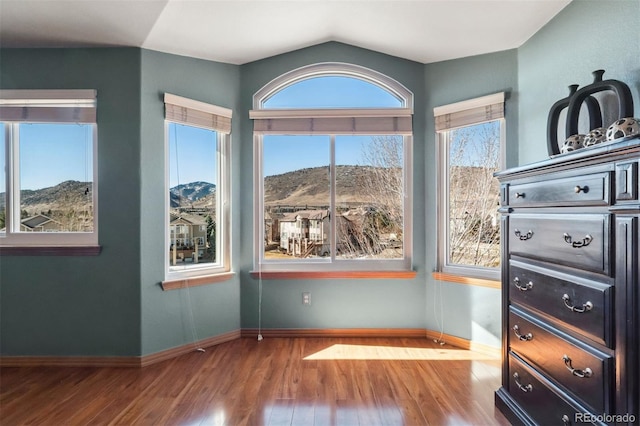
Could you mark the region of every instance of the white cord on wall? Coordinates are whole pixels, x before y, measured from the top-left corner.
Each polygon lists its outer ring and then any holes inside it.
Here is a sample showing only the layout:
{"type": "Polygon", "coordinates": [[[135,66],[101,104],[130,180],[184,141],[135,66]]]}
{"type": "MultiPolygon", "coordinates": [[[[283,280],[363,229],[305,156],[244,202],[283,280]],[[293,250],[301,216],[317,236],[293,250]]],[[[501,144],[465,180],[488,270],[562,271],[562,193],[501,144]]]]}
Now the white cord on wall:
{"type": "Polygon", "coordinates": [[[195,324],[195,319],[193,310],[193,306],[191,298],[190,289],[188,285],[186,285],[188,307],[190,314],[190,319],[193,342],[194,349],[199,352],[205,352],[205,349],[199,346],[198,345],[199,341],[195,324]]]}
{"type": "Polygon", "coordinates": [[[437,327],[439,328],[440,335],[432,341],[439,344],[442,346],[446,343],[443,339],[444,329],[443,310],[442,287],[442,281],[436,279],[434,289],[434,295],[433,302],[434,300],[434,305],[433,309],[437,327]],[[440,303],[440,321],[438,321],[437,308],[437,298],[440,303]]]}
{"type": "MultiPolygon", "coordinates": [[[[190,322],[193,341],[193,346],[195,351],[201,352],[205,352],[204,348],[198,346],[199,341],[195,324],[195,318],[193,310],[193,306],[191,298],[190,289],[188,285],[185,280],[186,295],[187,297],[187,307],[189,311],[190,315],[190,322]]],[[[176,163],[176,179],[179,186],[180,184],[180,176],[178,156],[178,140],[177,135],[178,129],[177,125],[174,129],[174,139],[176,163]]]]}
{"type": "Polygon", "coordinates": [[[261,332],[262,310],[262,289],[263,281],[262,283],[261,265],[258,261],[258,294],[258,331],[257,340],[262,342],[263,338],[261,332]]]}

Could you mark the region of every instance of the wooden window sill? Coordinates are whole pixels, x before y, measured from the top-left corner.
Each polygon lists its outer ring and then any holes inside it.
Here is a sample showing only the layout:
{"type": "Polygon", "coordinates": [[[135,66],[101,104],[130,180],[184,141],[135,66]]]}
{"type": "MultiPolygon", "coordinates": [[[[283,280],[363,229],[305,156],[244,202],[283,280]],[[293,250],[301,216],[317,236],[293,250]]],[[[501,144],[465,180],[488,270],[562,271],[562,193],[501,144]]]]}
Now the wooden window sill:
{"type": "Polygon", "coordinates": [[[501,289],[501,281],[485,279],[469,277],[461,276],[450,274],[438,272],[433,272],[432,275],[434,279],[442,281],[451,282],[459,284],[478,286],[492,288],[497,289],[501,289]]]}
{"type": "Polygon", "coordinates": [[[250,273],[253,278],[260,278],[268,280],[273,279],[336,279],[340,278],[355,279],[411,279],[416,277],[416,271],[402,270],[400,271],[260,271],[253,271],[250,273]]]}
{"type": "Polygon", "coordinates": [[[190,287],[212,284],[229,280],[235,275],[234,271],[225,273],[188,278],[172,280],[167,280],[160,283],[163,291],[173,290],[190,287]]]}
{"type": "Polygon", "coordinates": [[[101,246],[98,245],[92,246],[0,246],[0,255],[15,256],[96,256],[100,254],[101,250],[101,246]]]}

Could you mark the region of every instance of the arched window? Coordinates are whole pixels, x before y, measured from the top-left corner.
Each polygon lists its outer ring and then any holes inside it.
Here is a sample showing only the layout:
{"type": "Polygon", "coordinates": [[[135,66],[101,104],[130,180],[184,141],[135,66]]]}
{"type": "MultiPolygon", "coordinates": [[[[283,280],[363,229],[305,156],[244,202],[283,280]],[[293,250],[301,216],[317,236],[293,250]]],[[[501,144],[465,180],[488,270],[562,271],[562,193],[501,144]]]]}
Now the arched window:
{"type": "Polygon", "coordinates": [[[273,80],[255,94],[250,116],[254,121],[255,169],[255,259],[256,267],[262,271],[331,270],[408,270],[411,266],[411,159],[413,98],[412,93],[395,80],[369,69],[349,64],[323,63],[296,69],[273,80]]]}
{"type": "Polygon", "coordinates": [[[293,108],[402,108],[402,100],[383,88],[368,81],[348,76],[330,75],[307,78],[289,85],[281,89],[262,102],[263,109],[293,108]]]}

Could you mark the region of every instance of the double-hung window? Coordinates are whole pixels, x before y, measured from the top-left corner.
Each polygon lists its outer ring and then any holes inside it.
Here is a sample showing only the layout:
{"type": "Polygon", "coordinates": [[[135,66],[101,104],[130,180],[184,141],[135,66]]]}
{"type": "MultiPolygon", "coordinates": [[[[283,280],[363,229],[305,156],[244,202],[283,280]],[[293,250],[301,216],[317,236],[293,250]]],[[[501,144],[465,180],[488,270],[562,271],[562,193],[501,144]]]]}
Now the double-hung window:
{"type": "Polygon", "coordinates": [[[499,278],[500,250],[500,225],[498,213],[499,201],[499,183],[492,175],[503,167],[504,151],[504,93],[496,94],[435,108],[434,112],[438,149],[438,253],[439,271],[460,276],[493,279],[499,278]]]}
{"type": "Polygon", "coordinates": [[[167,280],[222,273],[230,271],[229,203],[230,185],[229,152],[232,110],[166,93],[165,98],[166,172],[165,259],[167,280]]]}
{"type": "Polygon", "coordinates": [[[350,64],[324,63],[301,68],[278,77],[256,93],[250,117],[254,120],[255,196],[255,269],[262,271],[307,271],[410,270],[411,264],[412,93],[395,80],[371,70],[350,64]]]}
{"type": "Polygon", "coordinates": [[[0,247],[13,247],[96,246],[98,242],[97,201],[97,149],[96,90],[0,90],[0,215],[0,247]]]}

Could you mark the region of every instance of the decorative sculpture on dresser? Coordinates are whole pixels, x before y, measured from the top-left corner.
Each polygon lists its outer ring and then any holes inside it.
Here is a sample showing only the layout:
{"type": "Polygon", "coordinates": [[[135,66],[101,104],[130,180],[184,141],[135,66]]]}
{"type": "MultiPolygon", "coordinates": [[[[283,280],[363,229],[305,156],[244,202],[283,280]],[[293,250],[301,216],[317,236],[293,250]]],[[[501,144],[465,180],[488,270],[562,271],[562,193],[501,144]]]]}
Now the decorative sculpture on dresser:
{"type": "Polygon", "coordinates": [[[578,90],[578,84],[569,86],[570,92],[569,96],[558,101],[551,107],[547,122],[547,145],[550,157],[560,154],[564,154],[620,138],[627,137],[640,133],[640,120],[633,118],[633,100],[629,86],[620,81],[611,79],[603,80],[604,70],[597,70],[592,73],[594,77],[593,83],[578,90]],[[609,105],[601,105],[599,101],[594,95],[606,91],[613,92],[617,102],[617,111],[618,119],[612,124],[603,126],[604,112],[608,112],[609,105]],[[587,108],[589,123],[589,131],[585,134],[579,134],[579,123],[580,113],[583,103],[587,108]],[[565,108],[567,110],[565,127],[566,141],[561,145],[558,140],[558,128],[560,115],[565,108]]]}

